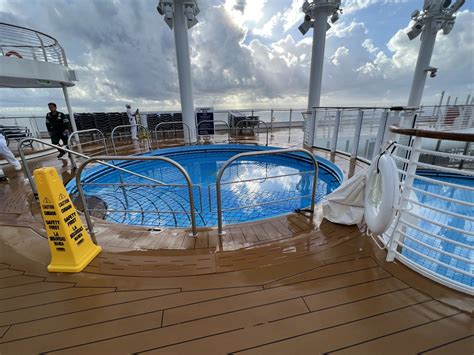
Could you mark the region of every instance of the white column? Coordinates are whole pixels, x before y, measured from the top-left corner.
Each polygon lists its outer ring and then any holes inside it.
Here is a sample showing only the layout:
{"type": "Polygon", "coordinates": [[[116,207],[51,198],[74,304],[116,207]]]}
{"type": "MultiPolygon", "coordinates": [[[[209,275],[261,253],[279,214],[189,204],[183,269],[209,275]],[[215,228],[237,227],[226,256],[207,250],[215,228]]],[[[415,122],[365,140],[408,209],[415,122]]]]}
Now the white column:
{"type": "Polygon", "coordinates": [[[183,0],[175,0],[174,5],[174,25],[173,25],[176,49],[179,84],[183,122],[189,126],[190,130],[190,137],[186,129],[184,132],[185,142],[189,144],[196,143],[196,125],[195,121],[192,88],[190,63],[190,59],[188,39],[188,30],[187,23],[184,12],[183,0]]]}
{"type": "Polygon", "coordinates": [[[315,17],[313,33],[313,38],[311,62],[310,84],[308,102],[308,110],[310,110],[314,107],[319,107],[320,103],[322,76],[324,60],[324,55],[327,25],[327,17],[330,14],[322,9],[316,13],[315,17]]]}
{"type": "Polygon", "coordinates": [[[66,104],[68,111],[72,129],[73,131],[77,131],[77,129],[74,117],[74,113],[71,106],[70,102],[67,88],[65,84],[63,82],[62,84],[62,88],[65,99],[66,104]]]}
{"type": "Polygon", "coordinates": [[[437,33],[432,34],[432,18],[428,19],[421,35],[421,43],[414,74],[409,98],[408,103],[408,107],[418,107],[421,103],[422,97],[427,74],[426,69],[429,67],[436,39],[437,33]]]}

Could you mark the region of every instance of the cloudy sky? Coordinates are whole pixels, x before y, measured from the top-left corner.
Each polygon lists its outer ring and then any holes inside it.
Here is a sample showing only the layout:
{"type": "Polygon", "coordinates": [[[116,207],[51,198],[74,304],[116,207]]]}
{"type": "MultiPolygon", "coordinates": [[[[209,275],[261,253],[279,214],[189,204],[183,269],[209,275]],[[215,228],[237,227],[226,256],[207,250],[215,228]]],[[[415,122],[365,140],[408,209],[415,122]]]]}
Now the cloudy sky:
{"type": "MultiPolygon", "coordinates": [[[[179,95],[173,34],[156,11],[157,0],[0,0],[0,21],[36,29],[57,38],[65,50],[71,67],[77,71],[79,82],[69,91],[76,112],[122,110],[125,103],[131,103],[144,111],[179,109],[179,95]]],[[[306,108],[311,50],[311,32],[302,37],[297,28],[303,18],[301,10],[302,0],[200,0],[199,24],[189,31],[195,105],[219,108],[306,108]]],[[[344,12],[339,21],[329,30],[326,46],[321,105],[343,106],[358,105],[406,105],[420,40],[409,41],[405,33],[411,12],[422,7],[423,0],[342,0],[344,12]]],[[[467,94],[472,94],[474,86],[474,4],[469,0],[458,14],[455,27],[447,37],[439,33],[431,65],[440,68],[436,79],[428,78],[423,102],[427,104],[437,103],[442,90],[464,102],[467,94]]],[[[55,101],[64,108],[61,89],[0,89],[0,114],[44,113],[47,101],[55,101]]]]}

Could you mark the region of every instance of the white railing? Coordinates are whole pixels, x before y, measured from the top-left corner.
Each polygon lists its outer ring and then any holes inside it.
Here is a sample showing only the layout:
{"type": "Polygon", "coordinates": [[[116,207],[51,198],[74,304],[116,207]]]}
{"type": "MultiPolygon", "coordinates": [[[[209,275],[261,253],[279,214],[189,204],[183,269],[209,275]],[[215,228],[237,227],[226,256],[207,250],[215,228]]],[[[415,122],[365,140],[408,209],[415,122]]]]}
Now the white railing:
{"type": "Polygon", "coordinates": [[[14,59],[26,59],[38,61],[47,62],[68,66],[67,60],[63,49],[56,39],[44,33],[23,27],[0,22],[0,55],[14,59]]]}
{"type": "Polygon", "coordinates": [[[396,149],[392,156],[399,166],[400,186],[402,192],[394,223],[381,239],[388,251],[387,262],[396,259],[430,279],[452,288],[473,295],[474,289],[474,171],[459,169],[460,161],[474,163],[474,153],[472,149],[468,150],[468,154],[449,154],[422,148],[425,139],[459,140],[471,144],[474,140],[474,134],[460,134],[456,137],[447,135],[446,138],[434,137],[437,132],[430,131],[408,130],[413,132],[413,138],[409,146],[402,144],[395,144],[396,149]],[[423,155],[445,158],[449,155],[454,168],[421,162],[423,155]],[[431,138],[422,132],[430,132],[431,138]],[[441,174],[443,179],[436,178],[441,174]]]}
{"type": "MultiPolygon", "coordinates": [[[[423,129],[434,129],[438,131],[459,131],[474,130],[474,105],[443,106],[425,106],[418,109],[395,107],[391,108],[365,107],[328,107],[316,108],[305,113],[305,123],[304,127],[305,135],[305,145],[325,149],[334,153],[338,152],[349,155],[353,159],[357,158],[369,161],[380,152],[383,142],[386,142],[389,135],[389,127],[393,124],[398,124],[405,127],[423,129]]],[[[466,152],[466,145],[461,142],[452,142],[445,144],[440,140],[424,141],[424,147],[437,151],[452,153],[466,152]]]]}

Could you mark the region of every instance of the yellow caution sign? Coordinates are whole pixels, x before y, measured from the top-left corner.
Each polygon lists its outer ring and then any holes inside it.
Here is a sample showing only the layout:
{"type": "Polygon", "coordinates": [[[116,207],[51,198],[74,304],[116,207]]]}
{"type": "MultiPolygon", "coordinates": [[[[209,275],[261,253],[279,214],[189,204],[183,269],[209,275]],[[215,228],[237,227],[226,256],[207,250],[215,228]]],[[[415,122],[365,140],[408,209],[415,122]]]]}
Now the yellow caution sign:
{"type": "Polygon", "coordinates": [[[51,262],[48,266],[48,271],[53,272],[80,272],[101,252],[101,248],[93,243],[90,238],[80,219],[78,214],[57,172],[54,168],[39,168],[33,172],[38,191],[39,200],[51,251],[51,262]]]}

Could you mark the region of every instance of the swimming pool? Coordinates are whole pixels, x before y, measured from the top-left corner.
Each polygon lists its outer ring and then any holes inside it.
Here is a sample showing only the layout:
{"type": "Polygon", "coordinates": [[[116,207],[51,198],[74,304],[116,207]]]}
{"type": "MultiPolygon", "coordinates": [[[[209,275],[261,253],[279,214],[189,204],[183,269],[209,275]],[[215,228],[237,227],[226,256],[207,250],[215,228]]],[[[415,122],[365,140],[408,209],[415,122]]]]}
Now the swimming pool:
{"type": "MultiPolygon", "coordinates": [[[[435,195],[439,195],[471,203],[474,201],[474,191],[445,185],[442,182],[446,182],[474,188],[474,178],[450,174],[442,174],[427,172],[420,172],[419,174],[440,181],[439,184],[418,179],[414,180],[414,187],[432,194],[428,195],[417,191],[416,196],[418,201],[425,206],[414,206],[416,213],[427,220],[418,220],[415,228],[406,227],[406,234],[410,237],[405,239],[405,245],[431,258],[464,271],[469,274],[474,272],[474,236],[468,234],[474,234],[474,208],[457,203],[434,197],[435,195]],[[434,248],[461,257],[467,261],[464,261],[431,249],[420,243],[424,243],[434,248]],[[428,233],[443,237],[445,240],[433,236],[428,233]],[[451,212],[455,215],[448,214],[443,211],[451,212]],[[447,228],[442,225],[452,227],[447,228]]],[[[444,277],[469,286],[474,286],[474,277],[454,271],[440,264],[424,258],[406,249],[402,249],[402,254],[408,258],[444,277]]]]}
{"type": "MultiPolygon", "coordinates": [[[[91,210],[97,214],[103,213],[105,220],[118,223],[155,227],[189,227],[190,223],[188,192],[184,177],[176,168],[167,163],[160,161],[117,162],[117,165],[160,181],[167,185],[154,185],[142,178],[101,166],[96,166],[86,170],[82,178],[85,195],[90,198],[101,199],[103,207],[95,207],[91,210]]],[[[252,221],[286,214],[310,206],[314,171],[310,158],[297,152],[286,154],[243,158],[231,164],[226,170],[222,178],[223,223],[228,224],[252,221]]],[[[170,158],[182,165],[191,177],[195,202],[196,220],[198,226],[217,226],[216,175],[223,164],[231,157],[243,152],[278,149],[274,147],[266,147],[242,145],[205,145],[163,149],[145,154],[170,158]]],[[[336,189],[343,180],[342,171],[328,160],[318,157],[318,179],[316,201],[336,189]]],[[[73,195],[77,193],[74,180],[65,185],[69,193],[73,195]]]]}

